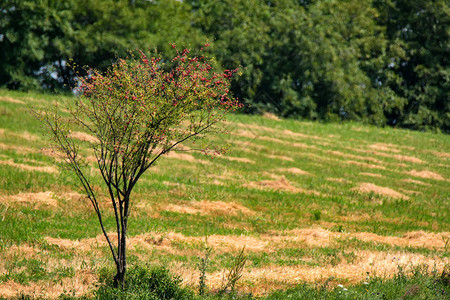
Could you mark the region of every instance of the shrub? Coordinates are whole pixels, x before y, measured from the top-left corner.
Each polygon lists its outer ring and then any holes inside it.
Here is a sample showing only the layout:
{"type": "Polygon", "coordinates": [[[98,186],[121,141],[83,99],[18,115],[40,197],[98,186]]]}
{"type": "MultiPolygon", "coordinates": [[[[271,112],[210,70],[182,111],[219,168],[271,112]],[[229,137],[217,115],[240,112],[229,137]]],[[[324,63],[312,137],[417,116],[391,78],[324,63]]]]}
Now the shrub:
{"type": "Polygon", "coordinates": [[[118,289],[114,288],[113,269],[103,269],[100,274],[99,282],[100,282],[99,288],[95,292],[96,299],[150,299],[191,299],[196,296],[187,288],[181,286],[182,281],[178,276],[172,275],[168,269],[162,266],[155,266],[143,265],[145,266],[134,265],[128,269],[125,279],[125,289],[118,289]]]}
{"type": "MultiPolygon", "coordinates": [[[[57,152],[61,153],[69,168],[77,175],[84,193],[90,201],[97,215],[101,228],[109,246],[117,271],[113,285],[123,287],[127,261],[126,250],[126,240],[130,211],[131,193],[141,176],[161,157],[187,141],[196,142],[211,134],[216,134],[224,129],[223,121],[226,114],[239,108],[241,104],[229,94],[230,79],[237,70],[226,70],[222,73],[213,73],[211,65],[204,56],[191,56],[189,48],[179,52],[173,44],[176,54],[172,59],[164,59],[155,52],[150,58],[140,50],[138,59],[132,56],[127,59],[119,59],[105,74],[95,70],[88,70],[89,76],[80,78],[81,84],[80,88],[81,96],[66,106],[71,114],[68,118],[62,116],[56,108],[53,112],[41,112],[34,110],[35,115],[46,126],[57,152]],[[98,202],[98,191],[93,186],[90,168],[80,150],[85,142],[94,151],[96,163],[109,194],[111,207],[115,214],[117,242],[113,242],[106,230],[102,219],[103,211],[98,202]],[[75,128],[87,132],[93,136],[89,141],[80,141],[73,137],[71,131],[75,128]]],[[[206,145],[197,145],[196,150],[211,151],[219,154],[224,150],[214,144],[213,151],[206,145]]]]}

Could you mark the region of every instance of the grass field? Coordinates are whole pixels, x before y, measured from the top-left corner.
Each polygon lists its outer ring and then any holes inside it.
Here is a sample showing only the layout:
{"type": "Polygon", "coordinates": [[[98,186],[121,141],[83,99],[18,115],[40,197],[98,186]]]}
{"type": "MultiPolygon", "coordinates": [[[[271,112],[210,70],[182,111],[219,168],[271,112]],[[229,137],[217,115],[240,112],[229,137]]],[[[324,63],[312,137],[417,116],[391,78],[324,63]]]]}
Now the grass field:
{"type": "MultiPolygon", "coordinates": [[[[207,247],[212,248],[207,276],[207,286],[213,290],[221,285],[224,273],[239,250],[244,246],[248,260],[238,285],[240,291],[260,295],[306,283],[351,286],[375,277],[391,277],[399,271],[423,267],[440,272],[450,261],[450,135],[371,127],[353,123],[339,124],[324,124],[277,119],[271,116],[231,115],[227,122],[231,134],[211,138],[231,145],[227,154],[212,159],[198,152],[177,152],[161,159],[141,180],[134,191],[129,229],[129,263],[141,262],[162,263],[181,276],[187,285],[197,286],[199,257],[204,257],[207,247]]],[[[79,192],[76,178],[56,164],[39,124],[29,113],[27,104],[51,106],[65,97],[0,91],[0,297],[10,297],[22,293],[38,296],[54,297],[71,290],[80,295],[92,290],[100,269],[113,264],[95,215],[88,202],[79,192]]],[[[103,203],[108,231],[113,231],[113,216],[105,196],[103,203]]],[[[91,175],[99,192],[104,190],[93,161],[91,175]]],[[[88,135],[78,132],[78,139],[88,139],[88,135]]],[[[94,155],[86,149],[86,157],[94,155]]]]}

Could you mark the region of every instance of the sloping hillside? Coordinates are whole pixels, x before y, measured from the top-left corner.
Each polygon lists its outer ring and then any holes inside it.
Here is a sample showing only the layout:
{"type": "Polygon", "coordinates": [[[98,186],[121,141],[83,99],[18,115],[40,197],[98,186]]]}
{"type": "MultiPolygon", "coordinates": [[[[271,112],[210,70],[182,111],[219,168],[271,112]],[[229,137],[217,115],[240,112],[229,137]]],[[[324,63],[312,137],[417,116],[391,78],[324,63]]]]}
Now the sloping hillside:
{"type": "MultiPolygon", "coordinates": [[[[230,152],[212,159],[194,151],[175,152],[163,158],[144,177],[134,191],[129,233],[130,262],[145,261],[164,263],[184,278],[185,284],[198,285],[197,263],[208,247],[212,248],[211,263],[207,276],[207,284],[213,288],[219,286],[233,256],[244,246],[249,259],[238,287],[243,291],[251,291],[258,294],[304,282],[321,282],[333,276],[332,284],[362,282],[368,276],[394,274],[400,265],[407,268],[421,263],[439,269],[449,263],[450,229],[450,136],[438,134],[369,127],[358,124],[322,124],[253,116],[233,115],[227,120],[230,135],[213,137],[217,142],[230,143],[230,152]]],[[[72,289],[79,295],[91,289],[99,268],[112,263],[97,221],[88,201],[78,191],[76,178],[55,163],[55,155],[49,148],[39,123],[28,111],[28,105],[52,105],[63,97],[0,91],[0,270],[0,296],[12,296],[20,291],[53,297],[72,289]]],[[[90,151],[86,148],[85,153],[92,166],[91,174],[99,191],[103,188],[90,151]]],[[[112,232],[114,219],[105,196],[103,204],[108,229],[112,232]]],[[[86,133],[75,132],[77,139],[90,139],[86,133]]]]}

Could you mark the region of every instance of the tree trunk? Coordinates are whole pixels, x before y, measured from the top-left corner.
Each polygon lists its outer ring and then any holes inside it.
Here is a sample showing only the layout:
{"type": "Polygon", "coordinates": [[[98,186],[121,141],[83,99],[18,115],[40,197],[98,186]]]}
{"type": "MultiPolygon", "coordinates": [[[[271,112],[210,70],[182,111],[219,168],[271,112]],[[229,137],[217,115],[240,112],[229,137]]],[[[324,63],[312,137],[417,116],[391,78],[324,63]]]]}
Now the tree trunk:
{"type": "Polygon", "coordinates": [[[126,245],[127,223],[127,219],[126,217],[122,219],[121,237],[119,241],[118,242],[118,262],[116,265],[117,272],[114,278],[114,282],[113,283],[115,288],[119,288],[124,289],[125,287],[125,281],[126,265],[127,267],[126,260],[126,245]]]}
{"type": "Polygon", "coordinates": [[[118,263],[116,265],[117,272],[114,278],[114,287],[124,289],[125,285],[126,262],[126,260],[125,250],[126,250],[125,236],[122,236],[122,238],[118,245],[119,249],[118,263]]]}
{"type": "Polygon", "coordinates": [[[119,285],[122,290],[124,287],[124,283],[125,273],[126,269],[122,269],[122,271],[119,270],[119,268],[118,266],[116,276],[115,274],[113,284],[114,288],[119,288],[119,285]]]}

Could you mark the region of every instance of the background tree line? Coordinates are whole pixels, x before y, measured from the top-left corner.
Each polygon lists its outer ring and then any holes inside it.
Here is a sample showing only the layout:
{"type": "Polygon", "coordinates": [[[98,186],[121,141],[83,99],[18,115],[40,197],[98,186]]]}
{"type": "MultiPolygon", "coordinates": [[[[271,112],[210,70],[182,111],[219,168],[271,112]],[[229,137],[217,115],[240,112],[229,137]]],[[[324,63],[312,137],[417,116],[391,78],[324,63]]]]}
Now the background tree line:
{"type": "Polygon", "coordinates": [[[216,59],[218,65],[226,69],[242,66],[242,76],[234,78],[232,92],[247,104],[246,111],[252,113],[268,111],[284,117],[302,118],[316,120],[354,120],[381,126],[388,125],[421,130],[429,128],[450,132],[449,57],[450,49],[450,9],[447,0],[280,0],[264,1],[232,0],[152,0],[0,0],[0,85],[12,89],[43,89],[60,90],[71,83],[72,74],[66,63],[70,57],[79,65],[88,65],[103,69],[118,57],[126,56],[128,49],[151,47],[165,53],[173,42],[196,49],[209,40],[208,54],[216,59]]]}

